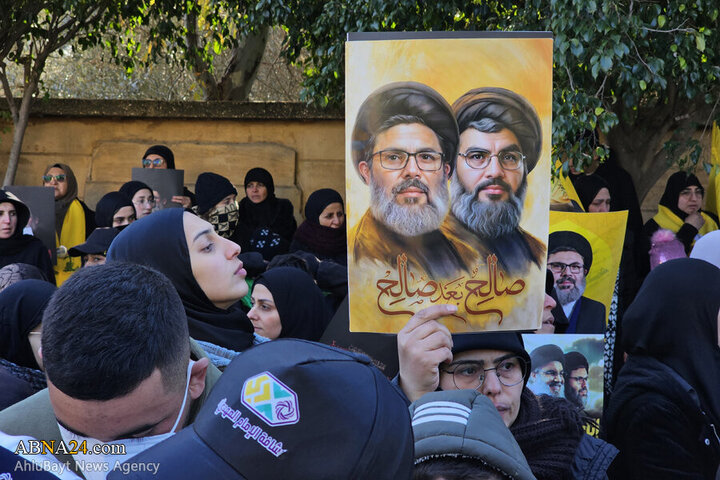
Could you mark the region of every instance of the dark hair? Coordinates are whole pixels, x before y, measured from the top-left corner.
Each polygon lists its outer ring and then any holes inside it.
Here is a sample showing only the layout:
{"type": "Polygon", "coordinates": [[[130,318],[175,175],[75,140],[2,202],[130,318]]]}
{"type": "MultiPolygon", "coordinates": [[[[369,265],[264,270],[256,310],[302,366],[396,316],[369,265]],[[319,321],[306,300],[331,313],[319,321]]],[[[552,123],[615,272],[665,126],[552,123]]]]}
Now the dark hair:
{"type": "Polygon", "coordinates": [[[114,262],[109,264],[79,270],[66,281],[49,302],[43,316],[42,350],[44,366],[49,380],[63,393],[80,400],[107,400],[125,395],[131,392],[157,368],[161,371],[164,386],[168,391],[182,388],[190,354],[188,326],[183,305],[175,289],[168,279],[149,267],[128,263],[114,262]]]}
{"type": "Polygon", "coordinates": [[[506,480],[509,478],[503,473],[492,468],[479,459],[467,457],[442,457],[440,458],[432,458],[421,463],[415,465],[412,478],[414,480],[436,480],[441,478],[445,480],[506,480]]]}

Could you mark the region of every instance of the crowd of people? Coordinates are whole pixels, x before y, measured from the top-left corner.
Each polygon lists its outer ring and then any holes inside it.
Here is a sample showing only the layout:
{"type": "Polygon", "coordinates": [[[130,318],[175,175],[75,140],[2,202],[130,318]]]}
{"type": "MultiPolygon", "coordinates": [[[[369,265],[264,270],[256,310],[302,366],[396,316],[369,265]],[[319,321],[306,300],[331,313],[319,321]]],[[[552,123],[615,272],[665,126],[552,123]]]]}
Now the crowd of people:
{"type": "MultiPolygon", "coordinates": [[[[593,265],[593,251],[587,240],[574,232],[553,232],[546,246],[516,225],[507,233],[514,241],[511,247],[482,243],[461,209],[449,215],[458,235],[466,239],[468,259],[489,248],[505,252],[503,269],[521,271],[548,260],[541,333],[611,333],[612,347],[606,366],[605,406],[597,437],[585,432],[589,362],[583,355],[548,345],[527,351],[521,332],[452,334],[441,320],[457,311],[456,305],[432,305],[413,314],[397,336],[398,375],[387,379],[366,356],[318,343],[347,294],[348,252],[343,195],[327,187],[309,194],[299,227],[291,201],[276,196],[272,174],[264,168],[250,168],[244,178],[242,200],[232,180],[210,171],[198,175],[193,193],[186,188],[171,199],[183,208],[156,208],[154,188],[134,180],[99,199],[94,212],[78,198],[78,185],[70,165],[55,163],[45,169],[41,185],[55,189],[55,266],[47,246],[26,229],[32,213],[23,201],[9,191],[0,190],[0,478],[131,478],[327,478],[448,480],[461,479],[716,479],[720,477],[720,237],[717,216],[702,209],[704,189],[697,177],[679,171],[669,178],[656,215],[643,226],[634,190],[612,159],[593,173],[572,175],[582,211],[596,213],[630,209],[612,310],[584,295],[585,280],[593,265]]],[[[514,172],[513,195],[522,196],[528,170],[513,169],[526,158],[536,162],[540,145],[515,141],[519,157],[490,155],[483,165],[436,171],[460,193],[471,174],[504,175],[514,172]]],[[[530,120],[521,100],[493,91],[470,91],[453,106],[463,136],[442,142],[463,142],[478,132],[478,114],[492,101],[510,102],[523,126],[530,120]]],[[[171,148],[157,144],[143,154],[142,168],[175,169],[171,148]]],[[[367,182],[379,181],[387,158],[372,165],[360,160],[356,168],[367,182]]],[[[372,153],[390,138],[372,134],[362,146],[372,153]]],[[[360,222],[372,223],[374,236],[386,231],[369,210],[360,222]]],[[[418,259],[428,271],[445,268],[439,257],[418,259]]],[[[421,168],[417,152],[399,170],[421,168]]],[[[361,257],[377,253],[362,243],[367,229],[357,252],[361,257]]],[[[515,134],[496,125],[491,133],[515,134]]],[[[537,136],[531,121],[524,135],[537,136]]],[[[403,123],[374,128],[403,128],[403,123]]],[[[400,237],[388,229],[387,238],[400,237]]]]}

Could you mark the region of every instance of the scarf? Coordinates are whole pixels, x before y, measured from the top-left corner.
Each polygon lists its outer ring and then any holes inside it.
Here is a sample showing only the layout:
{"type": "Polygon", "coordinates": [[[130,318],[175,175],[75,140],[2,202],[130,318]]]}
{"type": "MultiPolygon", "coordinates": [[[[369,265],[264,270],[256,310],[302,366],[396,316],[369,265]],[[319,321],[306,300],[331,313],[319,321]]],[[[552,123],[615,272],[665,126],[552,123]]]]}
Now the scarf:
{"type": "Polygon", "coordinates": [[[11,255],[16,255],[25,249],[27,245],[34,241],[35,237],[31,235],[23,235],[23,227],[28,223],[30,215],[28,207],[13,194],[0,189],[0,203],[11,203],[15,208],[17,217],[17,224],[14,232],[8,239],[0,239],[0,256],[11,255]]]}
{"type": "MultiPolygon", "coordinates": [[[[60,235],[56,234],[56,247],[64,246],[66,248],[65,252],[74,246],[84,243],[86,239],[85,224],[85,215],[83,207],[78,200],[74,200],[69,206],[62,222],[62,227],[60,235]]],[[[77,269],[81,268],[81,258],[68,256],[66,252],[64,257],[58,254],[57,263],[55,266],[55,276],[57,286],[61,286],[63,282],[69,278],[77,269]]]]}
{"type": "Polygon", "coordinates": [[[13,376],[28,383],[32,389],[34,393],[47,388],[47,383],[45,373],[38,369],[30,368],[21,366],[0,357],[0,366],[6,369],[13,376]]]}
{"type": "Polygon", "coordinates": [[[694,388],[705,411],[716,426],[720,424],[720,348],[718,344],[718,312],[720,308],[720,270],[712,264],[696,259],[682,258],[668,261],[656,267],[647,277],[635,299],[626,312],[622,324],[622,348],[630,355],[651,357],[672,369],[694,388]]]}
{"type": "Polygon", "coordinates": [[[41,323],[43,311],[56,289],[51,283],[40,280],[30,279],[23,280],[8,287],[0,293],[0,357],[20,366],[35,369],[39,369],[30,345],[28,338],[29,333],[41,323]]]}
{"type": "Polygon", "coordinates": [[[340,228],[331,228],[305,220],[297,229],[294,239],[308,247],[310,252],[324,257],[341,255],[346,253],[347,249],[347,237],[345,225],[340,228]]]}
{"type": "Polygon", "coordinates": [[[132,223],[115,238],[108,252],[107,261],[123,261],[145,265],[155,269],[164,274],[174,285],[183,303],[187,317],[190,336],[197,340],[205,341],[236,351],[242,351],[252,346],[253,336],[253,327],[246,314],[240,309],[239,302],[227,309],[218,308],[210,301],[196,281],[193,275],[190,260],[190,256],[183,226],[184,210],[173,208],[159,211],[132,223]]]}
{"type": "MultiPolygon", "coordinates": [[[[658,207],[658,213],[652,218],[661,228],[670,230],[675,233],[677,233],[684,223],[684,219],[688,215],[683,213],[683,217],[678,216],[676,212],[661,204],[658,207]]],[[[708,215],[705,212],[699,211],[705,222],[698,232],[700,236],[704,235],[712,231],[718,230],[718,226],[714,220],[708,215]]]]}
{"type": "Polygon", "coordinates": [[[236,201],[227,205],[214,209],[207,214],[207,221],[212,224],[215,231],[224,238],[232,238],[238,223],[238,204],[236,201]]]}
{"type": "Polygon", "coordinates": [[[46,175],[51,168],[58,168],[62,169],[66,176],[67,188],[66,194],[62,197],[55,200],[55,225],[56,233],[59,237],[64,224],[63,221],[70,206],[77,197],[78,191],[77,181],[71,168],[65,164],[57,163],[49,166],[45,169],[44,175],[46,175]]]}
{"type": "Polygon", "coordinates": [[[583,421],[579,411],[566,400],[543,395],[536,396],[525,386],[521,396],[521,403],[518,415],[510,430],[524,454],[533,473],[538,480],[560,480],[572,478],[571,469],[575,452],[583,434],[583,421]]]}
{"type": "Polygon", "coordinates": [[[279,338],[296,338],[314,341],[319,340],[331,318],[331,313],[327,307],[322,293],[311,276],[298,268],[290,267],[275,267],[260,275],[255,281],[255,285],[264,285],[272,294],[274,303],[279,315],[282,327],[279,338]]]}
{"type": "Polygon", "coordinates": [[[109,228],[113,228],[113,217],[122,207],[130,207],[134,208],[131,198],[132,198],[121,192],[109,192],[100,199],[96,206],[95,216],[96,226],[101,228],[105,227],[109,228]]]}

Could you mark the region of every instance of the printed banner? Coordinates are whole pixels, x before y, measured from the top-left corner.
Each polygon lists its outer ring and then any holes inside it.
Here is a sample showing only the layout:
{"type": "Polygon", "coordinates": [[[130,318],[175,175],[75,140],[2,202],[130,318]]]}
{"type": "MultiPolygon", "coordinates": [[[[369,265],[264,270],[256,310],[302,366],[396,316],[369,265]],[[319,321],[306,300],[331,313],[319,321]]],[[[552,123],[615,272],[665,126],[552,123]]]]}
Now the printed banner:
{"type": "Polygon", "coordinates": [[[582,408],[589,418],[584,427],[587,434],[597,437],[599,432],[599,420],[603,411],[603,373],[604,369],[603,352],[603,335],[563,334],[545,335],[523,334],[524,345],[531,357],[531,372],[527,386],[537,395],[545,394],[566,399],[578,407],[582,408]]]}
{"type": "Polygon", "coordinates": [[[346,47],[346,187],[349,264],[350,324],[351,331],[389,333],[400,331],[413,313],[434,304],[457,304],[457,314],[442,321],[454,332],[492,330],[533,330],[540,326],[544,292],[550,182],[550,157],[552,101],[552,39],[550,33],[470,32],[350,34],[346,47]]]}
{"type": "MultiPolygon", "coordinates": [[[[583,206],[575,189],[570,178],[565,175],[561,172],[559,172],[557,177],[552,177],[551,196],[551,210],[562,211],[575,211],[576,206],[583,210],[583,206]]],[[[559,164],[555,166],[559,169],[559,164]]]]}
{"type": "Polygon", "coordinates": [[[550,211],[550,234],[548,244],[548,267],[555,275],[555,292],[572,326],[574,317],[577,331],[600,333],[606,324],[623,249],[628,211],[601,213],[583,213],[550,211]],[[591,328],[599,323],[602,328],[591,328]]]}

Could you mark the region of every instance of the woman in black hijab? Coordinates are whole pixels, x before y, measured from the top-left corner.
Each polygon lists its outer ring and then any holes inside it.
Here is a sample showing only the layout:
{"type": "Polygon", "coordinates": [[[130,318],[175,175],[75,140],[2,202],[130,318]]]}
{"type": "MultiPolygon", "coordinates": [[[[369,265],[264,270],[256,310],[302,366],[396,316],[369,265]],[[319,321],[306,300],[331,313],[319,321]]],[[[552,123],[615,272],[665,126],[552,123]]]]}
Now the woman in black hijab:
{"type": "Polygon", "coordinates": [[[190,336],[199,341],[207,342],[237,352],[243,351],[252,345],[254,338],[252,324],[237,302],[247,294],[246,274],[239,259],[240,248],[232,242],[217,235],[211,225],[191,213],[178,209],[167,209],[159,211],[128,226],[114,239],[107,256],[107,262],[128,262],[142,264],[158,270],[171,280],[183,303],[188,320],[190,336]]]}
{"type": "Polygon", "coordinates": [[[27,206],[13,194],[0,189],[0,268],[16,263],[21,263],[34,266],[41,270],[49,282],[55,283],[55,277],[49,251],[39,239],[32,235],[23,234],[23,230],[30,218],[30,212],[27,206]]]}
{"type": "Polygon", "coordinates": [[[246,195],[239,203],[239,221],[242,225],[243,230],[249,232],[249,237],[240,244],[244,251],[259,251],[268,262],[276,255],[286,253],[297,227],[293,212],[293,206],[289,200],[276,197],[272,175],[266,170],[260,167],[249,170],[245,177],[244,184],[246,195]]]}
{"type": "Polygon", "coordinates": [[[684,245],[687,254],[689,254],[696,239],[705,234],[718,229],[718,219],[715,215],[702,210],[703,203],[704,189],[696,176],[680,170],[669,177],[665,189],[658,206],[658,213],[644,225],[644,231],[650,246],[650,239],[655,231],[661,228],[671,230],[684,245]]]}
{"type": "Polygon", "coordinates": [[[120,187],[119,192],[123,193],[131,199],[136,211],[136,219],[142,218],[151,214],[155,203],[153,192],[151,188],[145,183],[138,181],[128,181],[120,187]]]}
{"type": "Polygon", "coordinates": [[[591,213],[610,212],[611,198],[608,184],[599,175],[593,174],[589,175],[579,175],[573,179],[573,185],[576,191],[585,211],[591,213]]]}
{"type": "Polygon", "coordinates": [[[128,225],[136,220],[136,213],[135,208],[130,198],[126,194],[119,192],[110,192],[103,196],[98,202],[96,206],[95,217],[96,225],[101,228],[124,227],[128,225]]]}
{"type": "Polygon", "coordinates": [[[713,479],[720,464],[720,346],[718,326],[718,315],[720,311],[720,270],[712,264],[697,259],[675,259],[660,265],[650,273],[623,319],[622,344],[629,357],[620,372],[604,416],[602,435],[620,449],[620,453],[614,464],[615,479],[651,478],[656,479],[713,479]]]}
{"type": "Polygon", "coordinates": [[[279,338],[296,338],[315,341],[320,339],[330,319],[330,313],[327,307],[322,293],[310,275],[300,269],[292,267],[276,267],[265,272],[255,280],[252,295],[253,307],[248,314],[257,334],[273,340],[279,338]]]}
{"type": "Polygon", "coordinates": [[[45,379],[38,350],[40,345],[40,332],[43,312],[56,287],[47,281],[30,279],[21,281],[10,286],[0,293],[0,374],[4,378],[0,390],[0,410],[46,387],[45,379]]]}
{"type": "Polygon", "coordinates": [[[330,260],[342,265],[347,265],[347,240],[345,224],[344,203],[340,194],[335,190],[327,188],[315,191],[309,197],[305,206],[305,220],[296,231],[289,251],[294,252],[299,250],[311,253],[321,260],[330,260]]]}

